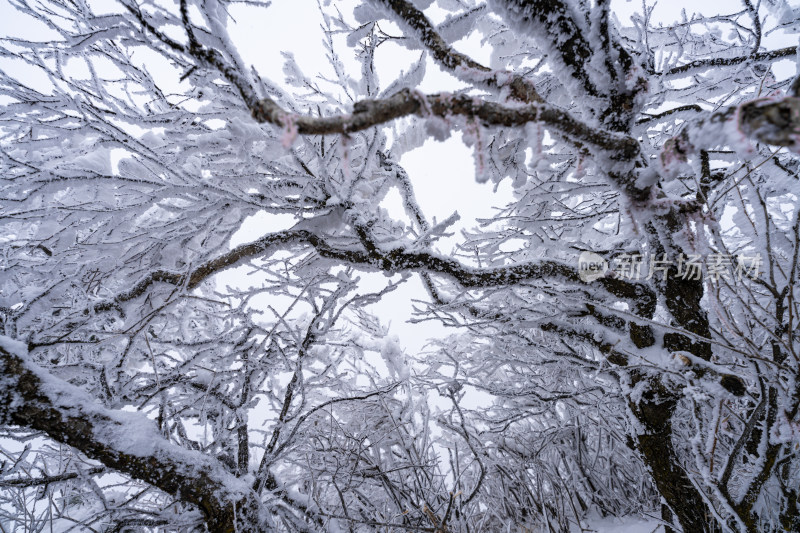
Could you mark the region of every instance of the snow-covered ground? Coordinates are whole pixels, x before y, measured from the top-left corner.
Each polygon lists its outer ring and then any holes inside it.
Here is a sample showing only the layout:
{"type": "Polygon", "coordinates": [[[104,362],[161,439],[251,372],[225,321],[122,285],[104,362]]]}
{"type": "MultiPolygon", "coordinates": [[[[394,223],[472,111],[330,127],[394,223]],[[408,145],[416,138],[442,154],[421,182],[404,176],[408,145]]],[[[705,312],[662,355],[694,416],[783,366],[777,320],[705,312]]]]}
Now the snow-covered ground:
{"type": "Polygon", "coordinates": [[[638,517],[630,517],[625,519],[603,518],[596,518],[583,525],[583,529],[574,526],[571,533],[664,533],[664,528],[658,521],[645,519],[638,517]]]}

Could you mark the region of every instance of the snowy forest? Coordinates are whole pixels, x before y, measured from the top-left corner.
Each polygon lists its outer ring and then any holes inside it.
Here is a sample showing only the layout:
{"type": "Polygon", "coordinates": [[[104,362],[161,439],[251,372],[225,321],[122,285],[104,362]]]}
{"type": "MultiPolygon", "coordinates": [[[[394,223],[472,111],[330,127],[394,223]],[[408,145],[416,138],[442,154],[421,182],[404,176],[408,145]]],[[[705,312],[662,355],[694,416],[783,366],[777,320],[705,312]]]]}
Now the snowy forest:
{"type": "Polygon", "coordinates": [[[800,8],[784,0],[726,0],[691,3],[670,20],[655,1],[584,0],[3,0],[0,56],[0,528],[4,532],[563,532],[594,531],[591,520],[637,517],[668,533],[765,533],[800,530],[800,75],[800,8]],[[311,21],[305,41],[322,68],[259,24],[294,24],[292,16],[311,21]],[[267,53],[281,54],[276,69],[256,62],[267,53]],[[422,152],[429,172],[410,162],[422,152]],[[426,206],[449,206],[445,217],[426,206]],[[477,205],[482,216],[461,216],[477,205]]]}

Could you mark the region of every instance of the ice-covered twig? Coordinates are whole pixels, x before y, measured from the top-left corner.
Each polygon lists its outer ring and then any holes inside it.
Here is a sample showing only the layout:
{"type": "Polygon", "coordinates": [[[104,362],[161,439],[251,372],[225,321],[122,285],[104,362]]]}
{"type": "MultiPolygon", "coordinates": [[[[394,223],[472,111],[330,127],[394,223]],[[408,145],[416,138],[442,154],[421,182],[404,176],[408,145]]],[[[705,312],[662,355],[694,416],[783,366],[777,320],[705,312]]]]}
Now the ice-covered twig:
{"type": "Polygon", "coordinates": [[[492,70],[453,48],[442,38],[425,15],[410,2],[406,0],[378,0],[377,3],[385,6],[395,13],[400,19],[420,40],[430,51],[438,63],[459,77],[473,83],[479,80],[478,84],[490,89],[497,89],[508,87],[510,90],[509,97],[522,102],[544,102],[532,83],[520,75],[512,72],[492,70]]]}
{"type": "Polygon", "coordinates": [[[696,60],[681,66],[672,68],[665,73],[666,77],[671,77],[680,75],[687,76],[703,70],[707,70],[715,67],[730,66],[736,65],[750,61],[757,62],[774,60],[793,56],[797,54],[797,46],[793,46],[765,52],[754,54],[750,56],[724,57],[717,57],[713,58],[696,60]]]}
{"type": "Polygon", "coordinates": [[[83,391],[55,377],[29,360],[23,344],[0,336],[0,368],[3,378],[0,382],[0,419],[4,423],[16,424],[44,432],[57,441],[71,446],[109,467],[146,482],[170,494],[179,494],[183,500],[195,504],[203,513],[207,524],[212,531],[260,532],[270,530],[262,504],[247,484],[226,471],[214,458],[196,451],[187,450],[162,438],[153,421],[141,414],[106,409],[83,391]]]}
{"type": "Polygon", "coordinates": [[[703,150],[726,146],[736,149],[743,153],[750,151],[749,141],[784,147],[796,152],[800,149],[800,98],[793,96],[760,98],[720,110],[703,119],[691,123],[683,129],[680,135],[666,142],[660,156],[663,169],[670,174],[676,171],[691,155],[703,150]]]}

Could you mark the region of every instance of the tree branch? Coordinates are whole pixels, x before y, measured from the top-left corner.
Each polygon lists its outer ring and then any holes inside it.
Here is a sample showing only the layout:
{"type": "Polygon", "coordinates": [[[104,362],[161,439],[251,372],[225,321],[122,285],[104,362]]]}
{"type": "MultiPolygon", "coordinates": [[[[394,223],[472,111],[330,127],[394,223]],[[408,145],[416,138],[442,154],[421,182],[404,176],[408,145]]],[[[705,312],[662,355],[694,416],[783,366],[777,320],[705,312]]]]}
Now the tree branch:
{"type": "MultiPolygon", "coordinates": [[[[477,62],[468,56],[452,48],[439,34],[425,15],[410,2],[406,0],[379,0],[379,2],[389,8],[403,20],[431,52],[434,58],[443,66],[460,77],[467,71],[484,76],[482,85],[495,89],[510,87],[510,96],[519,101],[528,103],[544,101],[538,93],[531,82],[518,74],[504,70],[493,70],[477,62]]],[[[474,82],[476,75],[469,76],[469,81],[474,82]]]]}
{"type": "Polygon", "coordinates": [[[256,533],[269,530],[260,501],[248,485],[230,474],[215,459],[198,452],[186,450],[164,439],[158,432],[153,422],[140,414],[109,410],[96,403],[95,399],[76,387],[49,374],[46,370],[31,362],[18,343],[0,336],[0,372],[4,376],[0,381],[0,421],[42,431],[55,440],[73,447],[108,467],[145,482],[188,503],[196,505],[202,512],[210,531],[227,533],[240,532],[256,533]]]}
{"type": "Polygon", "coordinates": [[[763,397],[744,426],[741,434],[732,448],[729,454],[722,474],[719,480],[719,486],[727,495],[728,491],[728,483],[730,479],[739,454],[746,443],[751,437],[752,433],[763,414],[766,408],[767,398],[763,397]]]}
{"type": "Polygon", "coordinates": [[[29,487],[38,486],[91,476],[104,473],[108,470],[103,467],[94,467],[82,472],[69,472],[56,475],[33,478],[24,478],[4,479],[0,480],[0,487],[29,487]]]}
{"type": "Polygon", "coordinates": [[[793,46],[771,51],[758,53],[748,56],[743,56],[728,58],[721,57],[698,60],[693,61],[684,65],[672,68],[665,73],[666,76],[673,76],[681,74],[686,75],[692,74],[695,71],[706,70],[715,67],[737,65],[749,61],[758,62],[784,58],[792,56],[797,54],[797,47],[793,46]]]}
{"type": "Polygon", "coordinates": [[[796,151],[800,148],[800,97],[788,96],[780,98],[771,97],[756,99],[723,109],[704,118],[691,123],[684,128],[679,135],[665,143],[660,155],[662,167],[670,173],[688,160],[689,155],[720,146],[729,146],[736,149],[749,139],[761,143],[780,146],[796,151]]]}
{"type": "Polygon", "coordinates": [[[505,0],[496,2],[503,6],[504,16],[510,25],[536,38],[538,44],[545,47],[545,51],[552,54],[552,59],[559,63],[566,73],[576,81],[586,95],[598,97],[602,96],[588,74],[586,68],[592,57],[592,49],[581,30],[573,18],[568,5],[560,0],[505,0]],[[552,36],[558,36],[555,40],[552,36]]]}
{"type": "MultiPolygon", "coordinates": [[[[188,275],[187,289],[192,289],[214,274],[261,256],[274,249],[296,245],[310,245],[324,258],[333,259],[358,267],[365,267],[391,273],[409,271],[445,275],[465,288],[474,289],[502,286],[533,280],[548,280],[567,283],[584,284],[576,267],[557,261],[540,261],[488,268],[477,268],[464,265],[456,260],[426,251],[410,251],[402,247],[387,250],[378,248],[368,251],[350,247],[335,246],[322,237],[306,230],[288,230],[284,232],[269,234],[253,242],[242,245],[186,274],[158,271],[149,274],[132,289],[109,301],[97,304],[94,309],[110,309],[118,303],[142,296],[149,286],[156,282],[162,282],[178,285],[183,283],[188,275]]],[[[598,287],[617,297],[636,301],[637,307],[653,304],[656,296],[647,285],[610,277],[602,277],[595,281],[598,287]]]]}
{"type": "MultiPolygon", "coordinates": [[[[317,135],[353,133],[409,115],[431,115],[439,117],[462,116],[478,120],[488,126],[518,126],[537,121],[574,140],[611,153],[619,160],[633,161],[640,153],[637,141],[630,137],[591,127],[558,108],[541,103],[522,106],[505,105],[484,101],[468,95],[437,94],[426,96],[405,89],[387,98],[356,102],[353,107],[353,113],[327,117],[300,116],[286,111],[270,98],[257,99],[253,90],[235,68],[227,64],[219,52],[195,44],[187,47],[169,38],[148,22],[143,13],[131,6],[125,6],[144,28],[173,50],[193,57],[201,63],[215,69],[238,90],[254,119],[259,122],[267,122],[286,129],[288,135],[305,134],[317,135]]],[[[520,95],[528,94],[533,88],[519,87],[520,95]]],[[[469,58],[453,59],[470,67],[469,58]]],[[[417,22],[424,32],[427,18],[417,22]]],[[[441,51],[446,53],[450,47],[441,51]]]]}
{"type": "Polygon", "coordinates": [[[538,122],[574,140],[612,154],[624,161],[631,161],[637,158],[640,152],[639,144],[633,138],[587,125],[561,109],[542,103],[523,105],[500,104],[486,101],[467,95],[436,94],[427,96],[404,89],[388,98],[357,101],[351,114],[317,118],[292,114],[285,111],[271,99],[262,99],[251,109],[253,117],[259,122],[266,122],[286,128],[289,133],[320,135],[340,133],[345,134],[359,131],[409,115],[445,117],[462,116],[480,121],[483,125],[511,127],[521,126],[531,122],[538,122]]]}

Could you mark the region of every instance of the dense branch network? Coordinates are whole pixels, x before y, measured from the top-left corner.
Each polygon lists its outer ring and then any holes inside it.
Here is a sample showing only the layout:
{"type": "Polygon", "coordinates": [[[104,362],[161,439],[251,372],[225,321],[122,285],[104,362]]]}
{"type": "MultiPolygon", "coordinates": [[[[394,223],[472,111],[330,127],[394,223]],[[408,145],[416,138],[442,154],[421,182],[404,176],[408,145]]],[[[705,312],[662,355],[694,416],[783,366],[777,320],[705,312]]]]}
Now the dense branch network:
{"type": "Polygon", "coordinates": [[[42,431],[54,439],[74,447],[109,467],[149,483],[170,494],[177,495],[201,509],[210,528],[217,532],[262,531],[266,526],[262,505],[251,488],[225,471],[222,466],[206,455],[169,443],[157,431],[153,422],[141,414],[123,413],[101,407],[96,400],[79,389],[54,377],[27,359],[23,346],[3,336],[0,348],[0,367],[4,376],[0,390],[0,397],[6,407],[2,412],[2,421],[42,431]]]}
{"type": "MultiPolygon", "coordinates": [[[[502,88],[501,79],[512,88],[512,97],[523,102],[536,102],[526,105],[512,105],[493,102],[469,95],[426,95],[405,89],[386,98],[357,101],[351,113],[325,117],[311,117],[288,112],[269,97],[258,99],[241,74],[216,51],[202,46],[194,37],[184,6],[183,20],[190,42],[188,48],[166,36],[149,23],[140,10],[127,6],[146,29],[172,48],[191,56],[203,64],[216,69],[237,88],[255,119],[281,127],[292,139],[297,135],[352,134],[410,115],[446,119],[460,117],[484,126],[518,127],[530,123],[540,123],[575,142],[598,151],[601,158],[608,157],[616,162],[635,163],[642,156],[638,141],[629,136],[591,126],[556,107],[545,104],[529,81],[509,73],[495,73],[449,47],[422,13],[405,0],[391,1],[383,2],[417,33],[439,62],[451,70],[472,69],[489,76],[484,79],[490,88],[502,88]]],[[[718,112],[703,122],[701,146],[707,148],[706,139],[714,138],[714,145],[723,145],[740,132],[757,142],[794,147],[800,127],[800,115],[793,112],[794,98],[773,101],[771,106],[747,104],[745,113],[739,113],[737,106],[718,112]]],[[[523,17],[535,16],[546,33],[572,36],[572,40],[560,38],[558,53],[574,77],[582,83],[589,96],[600,96],[583,64],[592,54],[579,29],[574,24],[565,4],[557,0],[548,2],[503,2],[512,18],[519,12],[523,17]],[[549,13],[559,13],[558,17],[550,17],[549,13]]],[[[638,179],[639,172],[613,170],[607,175],[637,202],[650,199],[649,179],[638,179]]],[[[737,65],[753,57],[703,59],[671,69],[667,75],[684,74],[693,69],[737,65]]],[[[795,47],[755,54],[755,60],[773,60],[797,54],[795,47]]],[[[629,73],[634,67],[631,56],[614,40],[615,55],[629,73]]],[[[608,112],[619,113],[619,105],[632,112],[631,102],[623,103],[617,94],[608,105],[608,112]]],[[[619,127],[631,120],[621,117],[619,127]]],[[[635,92],[627,95],[628,100],[635,97],[635,92]]]]}
{"type": "MultiPolygon", "coordinates": [[[[0,285],[2,332],[25,341],[30,351],[3,336],[0,346],[0,417],[5,424],[37,430],[103,464],[55,469],[46,452],[25,478],[27,449],[4,451],[14,466],[0,465],[1,512],[28,489],[63,490],[113,470],[146,483],[154,494],[93,511],[118,527],[174,524],[170,509],[177,501],[199,508],[203,518],[183,525],[227,532],[402,529],[447,532],[550,526],[568,530],[598,508],[610,515],[661,511],[664,522],[691,532],[793,530],[800,526],[795,430],[800,403],[797,338],[800,226],[796,209],[797,160],[782,147],[797,151],[800,134],[800,96],[767,92],[787,85],[770,78],[770,63],[797,54],[796,47],[761,50],[768,20],[750,0],[739,13],[687,20],[675,27],[654,26],[649,7],[632,31],[617,27],[608,1],[496,0],[468,7],[442,2],[455,15],[437,28],[417,1],[373,0],[364,25],[355,30],[341,13],[325,13],[323,28],[335,79],[310,80],[287,66],[287,82],[306,94],[289,95],[243,65],[224,22],[233,5],[181,0],[176,8],[125,2],[123,13],[96,18],[80,6],[59,4],[75,22],[62,41],[27,52],[1,51],[47,72],[56,85],[50,96],[1,73],[0,91],[16,102],[2,111],[2,202],[9,280],[0,285]],[[445,255],[434,245],[457,217],[429,224],[399,158],[438,128],[470,138],[481,178],[513,181],[513,200],[482,228],[463,232],[457,251],[445,255]],[[381,16],[399,24],[406,46],[422,48],[469,89],[425,94],[416,80],[379,94],[373,66],[381,16]],[[418,273],[430,298],[415,304],[414,321],[434,320],[460,333],[434,341],[422,356],[409,355],[369,308],[410,279],[418,273]],[[147,46],[184,70],[179,79],[193,86],[188,105],[165,93],[125,47],[147,46]],[[231,248],[234,232],[264,213],[294,213],[298,224],[231,248]],[[499,52],[489,67],[458,51],[443,35],[451,22],[461,33],[477,31],[499,52]],[[81,51],[119,66],[121,78],[106,81],[91,62],[89,80],[70,79],[62,65],[81,51]],[[343,71],[334,36],[357,36],[364,87],[343,71]],[[718,272],[759,253],[767,263],[760,277],[734,279],[718,272]],[[605,264],[626,264],[587,281],[574,256],[578,250],[605,264]],[[691,25],[720,23],[733,27],[732,37],[694,31],[691,25]],[[398,191],[407,219],[385,210],[390,189],[398,191]],[[221,280],[245,265],[249,282],[223,288],[221,280]],[[387,273],[380,288],[364,292],[360,275],[387,273]],[[700,252],[716,257],[717,276],[695,263],[700,252]],[[646,252],[652,261],[647,279],[631,276],[646,252]],[[468,403],[476,389],[492,397],[478,409],[468,403]],[[781,509],[764,508],[765,494],[776,495],[781,509]],[[429,404],[438,394],[448,407],[429,404]]],[[[95,497],[112,490],[92,480],[95,497]]]]}
{"type": "MultiPolygon", "coordinates": [[[[199,266],[190,273],[184,274],[166,271],[157,271],[149,274],[139,281],[129,290],[118,295],[112,300],[95,304],[94,311],[102,311],[118,307],[118,304],[143,296],[154,283],[166,283],[191,290],[215,275],[258,258],[263,259],[278,251],[300,245],[310,246],[322,257],[363,269],[375,269],[387,273],[410,272],[443,275],[467,289],[486,289],[499,286],[508,286],[530,281],[539,281],[569,283],[582,283],[578,269],[566,263],[557,261],[543,261],[488,268],[479,268],[464,265],[457,260],[427,251],[415,251],[404,248],[382,249],[373,243],[368,250],[332,244],[329,239],[307,230],[296,230],[265,235],[256,241],[242,245],[219,257],[199,266]]],[[[656,295],[644,284],[616,278],[612,275],[595,280],[597,286],[619,298],[638,302],[647,307],[652,306],[656,295]]]]}

